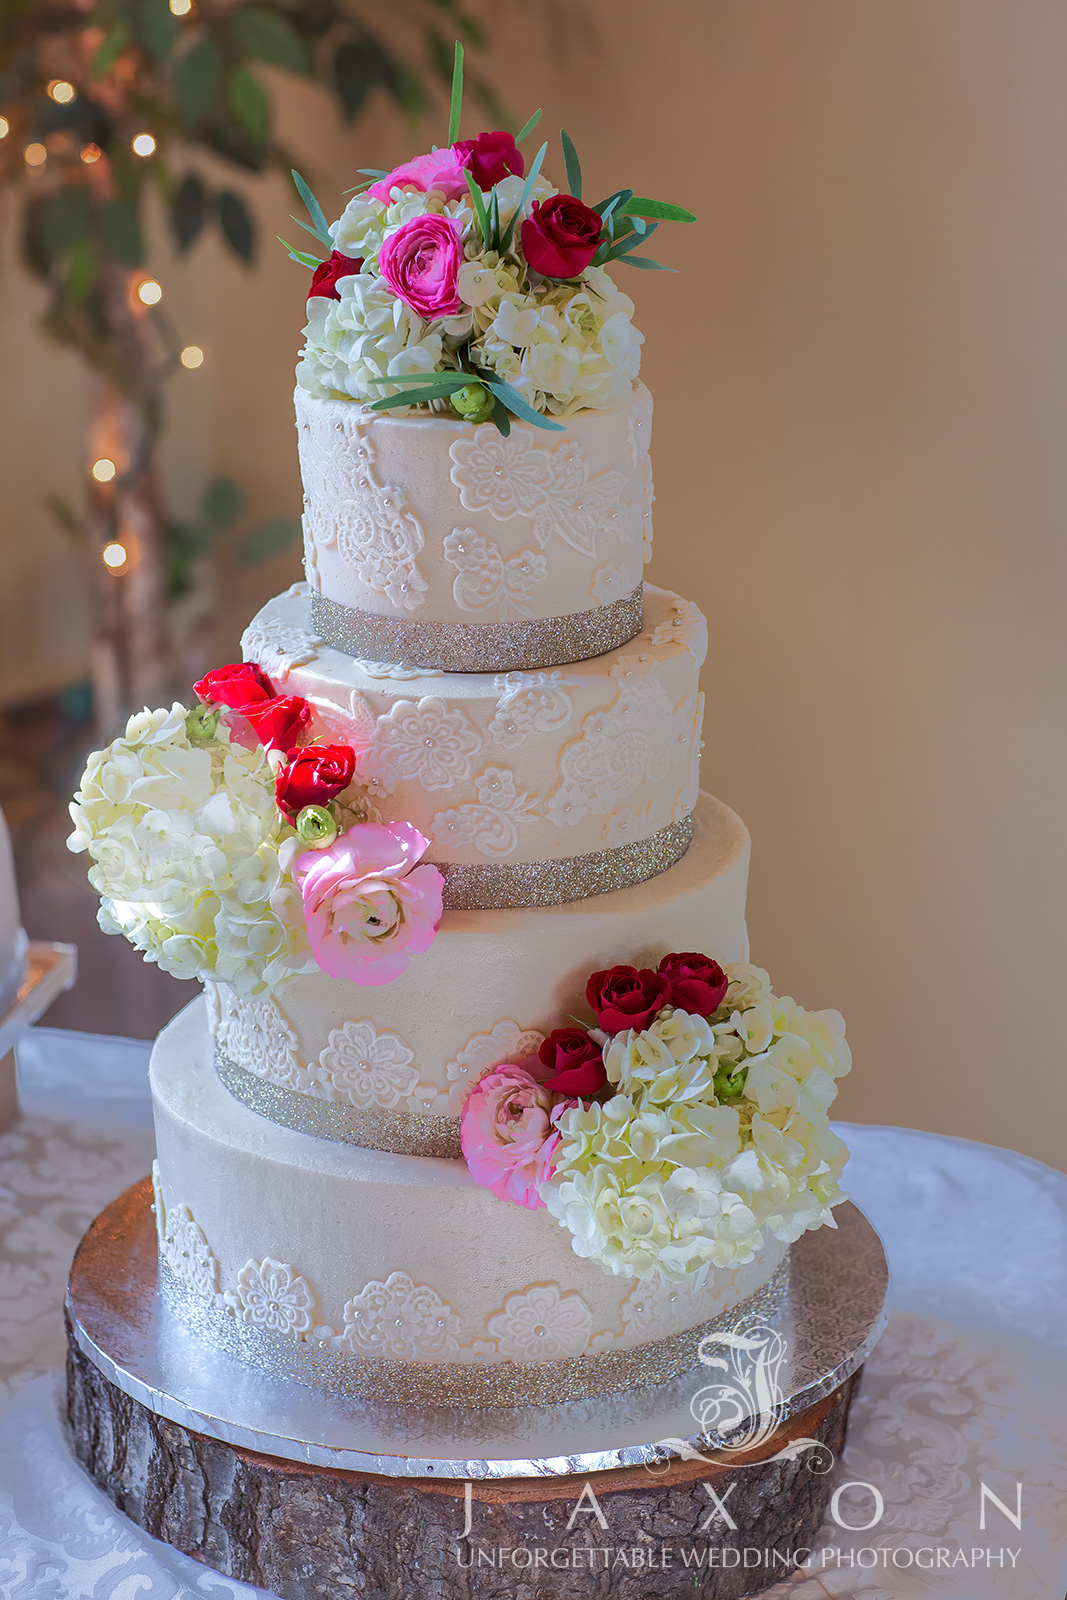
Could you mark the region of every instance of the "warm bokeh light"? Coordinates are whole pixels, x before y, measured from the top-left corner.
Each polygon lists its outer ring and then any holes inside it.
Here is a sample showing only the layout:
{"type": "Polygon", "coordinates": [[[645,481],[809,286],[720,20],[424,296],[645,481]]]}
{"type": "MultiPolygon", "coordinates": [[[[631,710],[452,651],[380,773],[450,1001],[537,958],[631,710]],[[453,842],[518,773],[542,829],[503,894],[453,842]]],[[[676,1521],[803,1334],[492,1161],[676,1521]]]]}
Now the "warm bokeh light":
{"type": "Polygon", "coordinates": [[[23,153],[26,164],[32,167],[43,165],[47,158],[47,152],[45,146],[38,142],[32,142],[26,146],[23,153]]]}
{"type": "Polygon", "coordinates": [[[204,352],[200,347],[194,344],[184,348],[181,353],[181,361],[183,366],[189,369],[195,369],[200,367],[205,360],[204,352]]]}
{"type": "Polygon", "coordinates": [[[158,304],[164,295],[161,285],[155,280],[151,278],[146,278],[137,287],[137,298],[146,306],[152,306],[158,304]]]}
{"type": "Polygon", "coordinates": [[[5,138],[10,131],[10,123],[6,117],[0,116],[0,139],[5,138]]]}
{"type": "Polygon", "coordinates": [[[112,571],[117,571],[127,564],[128,554],[125,546],[121,542],[115,541],[105,545],[101,553],[104,564],[112,571]]]}
{"type": "Polygon", "coordinates": [[[60,104],[70,104],[76,97],[77,92],[73,84],[65,80],[53,80],[48,87],[48,93],[53,100],[60,104]]]}
{"type": "Polygon", "coordinates": [[[156,148],[156,140],[150,132],[142,132],[133,139],[132,146],[134,153],[141,157],[147,157],[152,155],[156,148]]]}
{"type": "Polygon", "coordinates": [[[173,15],[180,17],[188,15],[192,9],[192,0],[169,0],[169,8],[173,15]]]}
{"type": "Polygon", "coordinates": [[[83,163],[88,164],[94,163],[100,159],[101,155],[100,147],[94,143],[89,143],[82,148],[80,152],[80,158],[83,163]]]}
{"type": "Polygon", "coordinates": [[[91,469],[93,478],[102,483],[111,481],[116,475],[117,467],[112,459],[104,457],[95,461],[91,469]]]}

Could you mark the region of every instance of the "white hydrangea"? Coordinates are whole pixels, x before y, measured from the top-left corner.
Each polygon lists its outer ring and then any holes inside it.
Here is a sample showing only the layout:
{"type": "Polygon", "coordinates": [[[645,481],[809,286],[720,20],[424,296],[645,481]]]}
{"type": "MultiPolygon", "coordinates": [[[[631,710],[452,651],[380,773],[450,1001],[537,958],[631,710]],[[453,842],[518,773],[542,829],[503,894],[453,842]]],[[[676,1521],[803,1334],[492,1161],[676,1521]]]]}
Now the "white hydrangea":
{"type": "Polygon", "coordinates": [[[186,734],[186,709],[177,703],[168,711],[142,712],[130,718],[124,736],[90,758],[70,811],[75,825],[68,847],[91,856],[90,881],[103,898],[98,919],[105,932],[122,932],[144,956],[175,976],[224,981],[246,995],[259,993],[300,972],[315,971],[298,891],[279,860],[279,842],[283,835],[274,798],[274,776],[263,748],[247,750],[231,742],[223,724],[208,743],[192,745],[186,734]]]}
{"type": "Polygon", "coordinates": [[[329,229],[335,249],[348,256],[363,259],[365,274],[376,273],[378,252],[384,239],[404,224],[418,217],[432,214],[446,216],[457,223],[463,240],[472,240],[472,249],[478,248],[472,238],[475,219],[472,201],[467,197],[449,201],[438,189],[424,192],[409,188],[394,190],[394,199],[388,204],[364,194],[354,196],[343,214],[329,229]]]}
{"type": "MultiPolygon", "coordinates": [[[[444,365],[444,336],[439,325],[431,327],[394,296],[381,278],[360,272],[338,280],[339,300],[317,295],[309,301],[304,351],[297,368],[297,383],[315,396],[370,401],[402,391],[406,375],[432,372],[444,365]],[[396,384],[378,384],[371,380],[382,377],[397,378],[396,384]]],[[[410,408],[401,407],[391,414],[402,415],[410,408]]]]}
{"type": "Polygon", "coordinates": [[[837,1184],[848,1152],[828,1126],[827,1110],[851,1061],[841,1018],[835,1012],[806,1012],[791,999],[775,997],[763,970],[738,963],[725,969],[732,982],[723,1005],[710,1021],[667,1006],[645,1031],[619,1033],[604,1046],[605,1069],[617,1092],[604,1103],[590,1102],[559,1115],[561,1141],[554,1176],[541,1192],[549,1211],[572,1233],[574,1252],[619,1275],[700,1284],[711,1267],[733,1267],[751,1260],[769,1235],[790,1243],[808,1229],[833,1224],[832,1207],[846,1197],[837,1184]]]}

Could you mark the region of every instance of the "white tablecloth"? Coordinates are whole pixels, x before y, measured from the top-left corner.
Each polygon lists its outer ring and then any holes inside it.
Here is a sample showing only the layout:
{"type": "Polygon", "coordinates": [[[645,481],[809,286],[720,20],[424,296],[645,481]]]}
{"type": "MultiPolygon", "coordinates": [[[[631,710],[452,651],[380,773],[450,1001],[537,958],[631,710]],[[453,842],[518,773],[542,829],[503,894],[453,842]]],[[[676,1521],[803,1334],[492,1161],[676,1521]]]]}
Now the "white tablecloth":
{"type": "MultiPolygon", "coordinates": [[[[885,1505],[877,1525],[851,1533],[828,1517],[822,1544],[803,1571],[767,1592],[772,1600],[985,1600],[1062,1600],[1067,1589],[1067,1178],[1011,1152],[906,1130],[844,1124],[839,1129],[853,1152],[845,1183],[884,1239],[893,1273],[890,1327],[868,1363],[837,1479],[876,1487],[885,1505]],[[982,1529],[982,1484],[1014,1515],[1021,1494],[1021,1529],[987,1495],[982,1529]]],[[[103,1205],[148,1170],[153,1148],[146,1076],[147,1044],[40,1028],[26,1037],[20,1052],[24,1115],[0,1141],[0,1541],[0,1594],[7,1600],[227,1600],[259,1594],[150,1539],[112,1507],[71,1457],[61,1422],[62,1298],[72,1253],[83,1230],[103,1205]]],[[[868,1487],[845,1491],[838,1504],[841,1522],[869,1521],[875,1501],[868,1487]]]]}

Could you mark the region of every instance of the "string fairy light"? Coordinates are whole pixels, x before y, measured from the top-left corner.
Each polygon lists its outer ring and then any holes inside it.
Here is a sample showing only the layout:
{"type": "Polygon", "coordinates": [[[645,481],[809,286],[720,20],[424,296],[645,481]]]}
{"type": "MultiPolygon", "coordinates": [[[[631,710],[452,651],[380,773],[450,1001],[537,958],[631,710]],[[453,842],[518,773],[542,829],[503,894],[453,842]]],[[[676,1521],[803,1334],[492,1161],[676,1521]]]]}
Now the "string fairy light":
{"type": "Polygon", "coordinates": [[[10,121],[5,117],[0,115],[0,139],[6,138],[10,131],[10,121]]]}
{"type": "Polygon", "coordinates": [[[164,295],[161,285],[155,279],[148,277],[141,281],[137,288],[137,296],[141,303],[147,306],[153,306],[159,303],[164,295]]]}
{"type": "Polygon", "coordinates": [[[182,365],[187,369],[194,370],[198,368],[203,364],[205,357],[203,349],[193,343],[183,349],[180,357],[182,365]]]}
{"type": "Polygon", "coordinates": [[[93,143],[89,143],[82,148],[79,153],[81,161],[85,164],[92,164],[99,160],[102,152],[97,144],[93,143]]]}
{"type": "Polygon", "coordinates": [[[48,94],[56,103],[67,104],[72,103],[78,94],[73,84],[65,80],[53,80],[48,86],[48,94]]]}
{"type": "Polygon", "coordinates": [[[132,149],[135,154],[141,157],[150,157],[156,149],[156,140],[151,133],[144,131],[135,136],[132,142],[132,149]]]}
{"type": "Polygon", "coordinates": [[[91,470],[93,478],[97,481],[103,483],[112,481],[116,475],[117,470],[115,462],[109,458],[103,457],[96,460],[93,464],[91,470]]]}
{"type": "Polygon", "coordinates": [[[179,17],[188,15],[192,9],[192,0],[169,0],[169,8],[172,14],[179,17]]]}
{"type": "Polygon", "coordinates": [[[101,558],[110,571],[116,573],[126,566],[128,559],[128,553],[124,544],[119,541],[112,541],[105,545],[101,553],[101,558]]]}
{"type": "Polygon", "coordinates": [[[23,152],[25,163],[31,167],[37,167],[43,165],[47,158],[47,150],[42,143],[35,141],[26,145],[23,152]]]}

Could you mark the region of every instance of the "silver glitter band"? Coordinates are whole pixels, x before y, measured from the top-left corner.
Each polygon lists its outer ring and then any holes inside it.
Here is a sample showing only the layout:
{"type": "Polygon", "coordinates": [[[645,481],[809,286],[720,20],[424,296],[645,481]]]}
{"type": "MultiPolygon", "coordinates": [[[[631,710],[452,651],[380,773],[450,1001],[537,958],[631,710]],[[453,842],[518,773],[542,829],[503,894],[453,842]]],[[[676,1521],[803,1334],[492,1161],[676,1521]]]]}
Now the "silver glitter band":
{"type": "Polygon", "coordinates": [[[215,1063],[219,1079],[230,1093],[250,1109],[274,1123],[313,1136],[392,1153],[446,1159],[461,1159],[460,1118],[377,1108],[360,1109],[346,1103],[320,1099],[261,1078],[238,1065],[216,1044],[215,1063]]]}
{"type": "Polygon", "coordinates": [[[696,1327],[673,1336],[629,1348],[536,1363],[513,1362],[428,1365],[363,1356],[315,1338],[291,1339],[248,1323],[216,1297],[208,1299],[190,1290],[161,1259],[158,1290],[172,1311],[201,1338],[277,1378],[301,1383],[338,1397],[435,1407],[479,1407],[548,1405],[588,1399],[670,1381],[698,1365],[700,1342],[710,1335],[732,1332],[776,1315],[788,1287],[788,1254],[767,1284],[750,1297],[696,1327]]]}
{"type": "Polygon", "coordinates": [[[481,673],[536,669],[574,663],[609,652],[633,639],[642,627],[642,584],[630,594],[606,606],[564,616],[493,624],[464,624],[396,617],[352,609],[314,590],[311,597],[312,631],[323,641],[346,654],[360,658],[456,672],[481,673]]]}
{"type": "Polygon", "coordinates": [[[630,887],[668,870],[685,854],[692,840],[692,816],[684,817],[642,840],[578,856],[510,864],[433,862],[444,877],[443,902],[445,909],[502,909],[547,906],[580,900],[630,887]]]}

